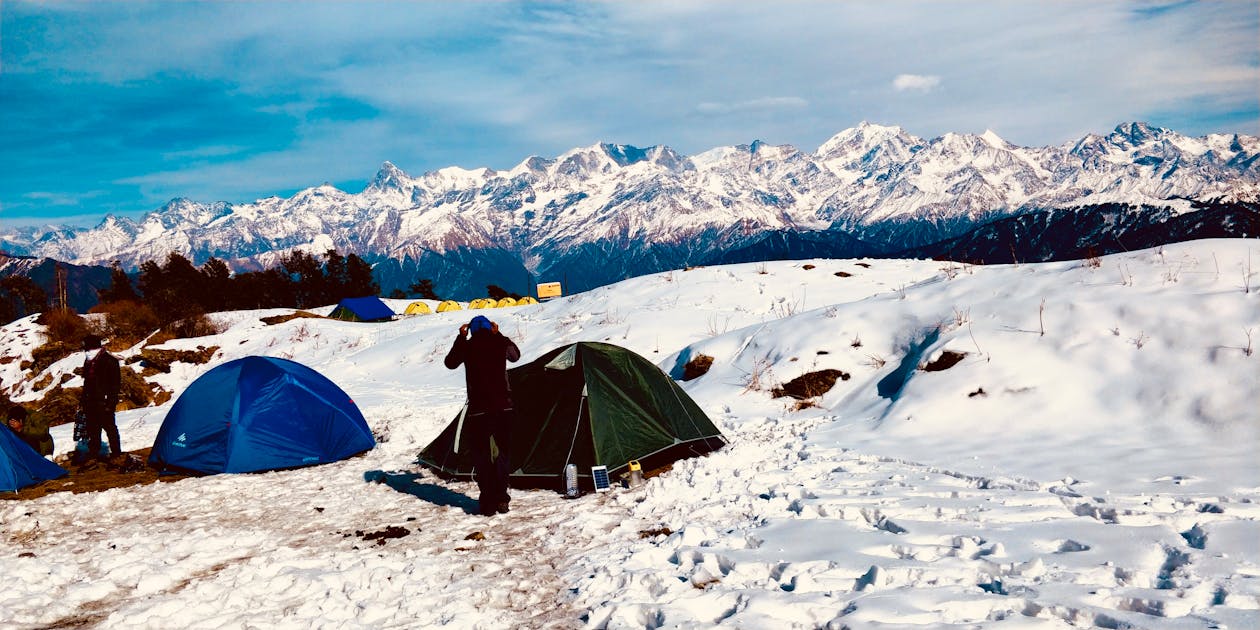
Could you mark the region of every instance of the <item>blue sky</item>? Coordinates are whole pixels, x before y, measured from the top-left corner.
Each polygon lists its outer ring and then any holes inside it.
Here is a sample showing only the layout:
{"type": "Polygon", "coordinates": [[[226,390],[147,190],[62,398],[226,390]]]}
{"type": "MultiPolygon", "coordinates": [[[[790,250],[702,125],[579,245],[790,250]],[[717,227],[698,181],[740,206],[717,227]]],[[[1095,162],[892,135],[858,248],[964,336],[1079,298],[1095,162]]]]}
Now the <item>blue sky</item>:
{"type": "Polygon", "coordinates": [[[924,137],[991,129],[1018,145],[1057,144],[1137,119],[1191,134],[1260,132],[1260,5],[1254,2],[625,2],[621,3],[401,2],[372,3],[24,2],[0,1],[0,224],[94,224],[108,213],[137,217],[176,197],[239,203],[328,182],[357,193],[386,159],[414,175],[446,166],[510,168],[533,154],[548,157],[601,141],[646,146],[665,144],[687,155],[758,139],[812,151],[832,135],[863,120],[898,125],[924,137]]]}

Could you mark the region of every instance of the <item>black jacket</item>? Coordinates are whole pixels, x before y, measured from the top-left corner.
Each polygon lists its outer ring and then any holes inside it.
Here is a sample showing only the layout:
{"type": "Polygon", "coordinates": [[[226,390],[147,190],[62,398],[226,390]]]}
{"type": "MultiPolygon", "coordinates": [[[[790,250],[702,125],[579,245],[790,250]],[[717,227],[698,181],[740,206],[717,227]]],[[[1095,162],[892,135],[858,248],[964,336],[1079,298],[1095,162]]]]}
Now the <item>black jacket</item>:
{"type": "Polygon", "coordinates": [[[83,370],[84,384],[80,402],[83,411],[114,411],[118,403],[121,377],[118,359],[104,349],[85,361],[83,370]]]}
{"type": "Polygon", "coordinates": [[[443,362],[449,370],[464,365],[470,413],[498,411],[512,408],[511,394],[506,372],[506,363],[518,361],[521,353],[515,343],[500,333],[487,330],[474,332],[469,339],[459,334],[443,362]]]}

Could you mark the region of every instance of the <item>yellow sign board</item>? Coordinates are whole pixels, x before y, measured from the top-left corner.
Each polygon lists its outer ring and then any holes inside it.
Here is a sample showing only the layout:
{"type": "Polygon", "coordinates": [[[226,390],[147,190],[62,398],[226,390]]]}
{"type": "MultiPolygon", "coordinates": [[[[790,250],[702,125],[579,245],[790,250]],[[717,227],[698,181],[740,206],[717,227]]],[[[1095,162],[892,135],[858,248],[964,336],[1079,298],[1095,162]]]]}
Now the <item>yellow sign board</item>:
{"type": "Polygon", "coordinates": [[[537,286],[537,295],[539,299],[544,299],[563,296],[561,282],[549,282],[547,283],[539,283],[537,286]]]}

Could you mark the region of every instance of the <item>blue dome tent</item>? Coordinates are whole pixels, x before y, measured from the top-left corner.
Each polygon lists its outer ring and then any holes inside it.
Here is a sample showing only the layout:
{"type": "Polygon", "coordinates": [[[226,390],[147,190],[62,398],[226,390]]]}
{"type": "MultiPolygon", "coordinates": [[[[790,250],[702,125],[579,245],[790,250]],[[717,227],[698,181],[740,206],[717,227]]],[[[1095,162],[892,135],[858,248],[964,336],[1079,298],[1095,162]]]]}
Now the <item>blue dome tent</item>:
{"type": "Polygon", "coordinates": [[[66,470],[44,458],[6,427],[0,426],[0,492],[15,492],[22,488],[48,480],[59,478],[67,474],[66,470]]]}
{"type": "Polygon", "coordinates": [[[395,315],[392,309],[377,297],[373,296],[349,298],[342,299],[334,310],[330,313],[329,318],[357,322],[379,322],[391,320],[395,315]]]}
{"type": "Polygon", "coordinates": [[[191,383],[173,405],[157,434],[148,463],[158,468],[206,473],[238,473],[291,468],[337,461],[373,448],[376,443],[366,421],[349,396],[329,379],[300,363],[272,357],[249,356],[215,367],[191,383]]]}

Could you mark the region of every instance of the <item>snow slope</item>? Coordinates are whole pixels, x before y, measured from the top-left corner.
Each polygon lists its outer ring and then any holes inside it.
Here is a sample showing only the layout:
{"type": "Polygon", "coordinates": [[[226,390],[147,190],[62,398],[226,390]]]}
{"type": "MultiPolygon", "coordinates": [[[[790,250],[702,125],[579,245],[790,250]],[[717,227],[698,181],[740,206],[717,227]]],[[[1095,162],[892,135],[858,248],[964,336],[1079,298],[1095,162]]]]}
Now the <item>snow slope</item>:
{"type": "MultiPolygon", "coordinates": [[[[197,478],[103,492],[0,503],[0,627],[241,628],[590,627],[1078,627],[1254,628],[1260,625],[1260,373],[1252,340],[1260,329],[1260,249],[1255,241],[1214,239],[1085,261],[981,268],[907,260],[815,260],[697,268],[647,276],[536,306],[487,311],[521,346],[525,362],[565,342],[598,339],[631,348],[672,373],[697,352],[716,358],[710,372],[683,385],[731,440],[729,447],[703,458],[686,460],[642,486],[566,501],[556,492],[516,490],[509,517],[477,517],[473,485],[441,481],[413,464],[416,454],[454,415],[463,399],[462,374],[440,365],[465,311],[410,318],[379,325],[300,319],[269,327],[258,320],[274,311],[218,314],[228,329],[217,337],[171,341],[169,348],[221,347],[210,365],[177,365],[161,382],[175,392],[215,364],[250,354],[280,355],[317,367],[353,396],[381,441],[376,449],[346,462],[292,471],[197,478]],[[804,409],[769,391],[797,376],[827,368],[850,375],[804,409]],[[917,369],[950,352],[966,354],[942,372],[917,369]],[[376,541],[369,534],[402,527],[408,535],[376,541]]],[[[149,447],[168,407],[119,414],[125,449],[149,447]]],[[[37,327],[25,319],[0,329],[6,355],[29,353],[37,327]]],[[[61,451],[69,445],[68,425],[53,432],[61,451]]],[[[4,385],[15,383],[12,361],[0,365],[4,385]]],[[[74,356],[50,368],[64,374],[83,358],[74,356]]],[[[18,386],[15,399],[38,397],[18,386]]]]}

